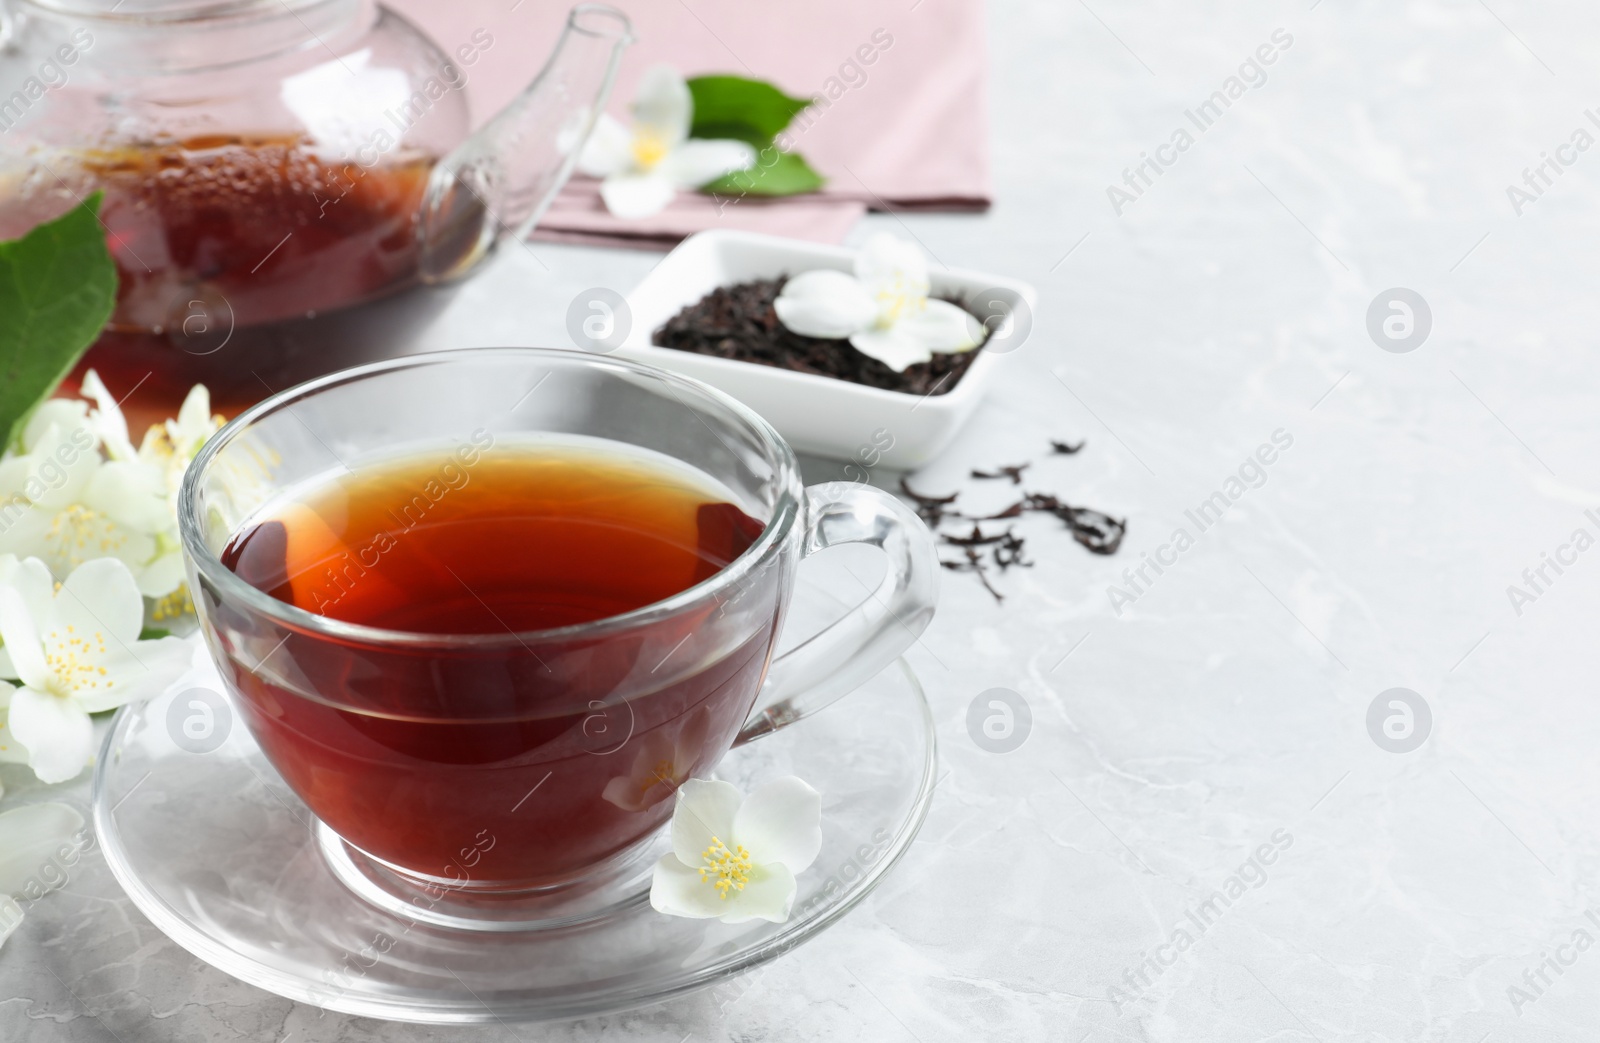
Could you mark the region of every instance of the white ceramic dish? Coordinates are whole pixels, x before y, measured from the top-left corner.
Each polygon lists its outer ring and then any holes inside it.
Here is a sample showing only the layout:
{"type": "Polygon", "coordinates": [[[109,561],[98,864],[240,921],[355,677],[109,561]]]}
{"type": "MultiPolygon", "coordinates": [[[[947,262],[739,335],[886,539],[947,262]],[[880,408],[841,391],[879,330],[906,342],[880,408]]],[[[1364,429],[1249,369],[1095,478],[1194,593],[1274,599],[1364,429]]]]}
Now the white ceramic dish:
{"type": "Polygon", "coordinates": [[[627,297],[632,326],[616,353],[699,379],[737,398],[764,416],[798,451],[895,470],[920,468],[946,447],[977,406],[996,368],[1027,338],[1036,297],[1031,285],[1002,277],[958,269],[931,271],[932,295],[957,297],[981,314],[992,315],[990,341],[954,387],[945,393],[923,396],[882,390],[836,379],[652,346],[652,333],[675,314],[720,286],[823,268],[851,271],[855,250],[744,232],[707,230],[681,242],[627,297]]]}

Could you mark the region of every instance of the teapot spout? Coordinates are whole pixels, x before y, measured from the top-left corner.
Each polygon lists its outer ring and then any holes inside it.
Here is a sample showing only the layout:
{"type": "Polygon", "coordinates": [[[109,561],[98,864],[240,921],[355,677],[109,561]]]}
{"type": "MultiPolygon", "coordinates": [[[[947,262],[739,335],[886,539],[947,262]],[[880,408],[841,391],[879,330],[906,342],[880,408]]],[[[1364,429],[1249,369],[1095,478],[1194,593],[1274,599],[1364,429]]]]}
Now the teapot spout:
{"type": "Polygon", "coordinates": [[[439,284],[460,277],[486,259],[503,236],[523,237],[548,207],[574,170],[583,146],[608,100],[625,47],[633,40],[628,16],[613,7],[585,3],[574,8],[551,56],[533,81],[505,108],[433,168],[418,227],[421,250],[420,280],[439,284]]]}

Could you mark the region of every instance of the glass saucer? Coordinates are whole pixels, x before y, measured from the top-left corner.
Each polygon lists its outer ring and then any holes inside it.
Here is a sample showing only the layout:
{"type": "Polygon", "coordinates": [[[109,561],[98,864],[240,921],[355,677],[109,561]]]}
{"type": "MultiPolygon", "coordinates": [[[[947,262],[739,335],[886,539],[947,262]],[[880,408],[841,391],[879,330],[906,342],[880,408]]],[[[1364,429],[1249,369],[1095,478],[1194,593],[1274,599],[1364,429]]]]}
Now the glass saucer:
{"type": "MultiPolygon", "coordinates": [[[[799,892],[789,922],[732,925],[662,916],[649,907],[647,874],[631,898],[568,925],[527,930],[464,930],[389,911],[358,896],[329,865],[314,817],[281,780],[224,702],[216,712],[218,746],[183,732],[184,714],[168,712],[177,698],[192,699],[194,688],[222,689],[208,661],[155,700],[119,710],[97,764],[92,795],[95,824],[108,865],[133,902],[156,926],[195,956],[239,979],[284,997],[353,1015],[423,1023],[455,1024],[570,1019],[638,1007],[718,983],[775,958],[824,930],[865,897],[910,846],[932,800],[935,766],[934,722],[918,681],[903,659],[831,708],[727,754],[715,774],[747,790],[775,775],[796,774],[822,791],[824,844],[816,862],[798,878],[799,892]]],[[[790,619],[837,618],[830,596],[801,582],[790,619]]],[[[664,836],[657,836],[649,863],[667,848],[664,836]]]]}

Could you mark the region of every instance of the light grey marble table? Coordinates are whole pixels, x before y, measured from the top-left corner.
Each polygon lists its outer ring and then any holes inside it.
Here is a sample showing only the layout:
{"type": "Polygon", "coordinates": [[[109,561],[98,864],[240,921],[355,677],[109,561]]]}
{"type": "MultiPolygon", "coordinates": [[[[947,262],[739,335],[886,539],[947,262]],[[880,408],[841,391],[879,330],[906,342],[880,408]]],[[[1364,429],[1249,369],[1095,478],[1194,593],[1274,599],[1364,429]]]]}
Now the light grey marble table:
{"type": "MultiPolygon", "coordinates": [[[[911,655],[935,705],[946,777],[921,838],[881,890],[826,934],[755,979],[624,1015],[542,1028],[428,1029],[346,1018],[275,998],[198,963],[137,914],[93,855],[0,952],[0,1040],[338,1042],[517,1038],[526,1040],[1291,1041],[1590,1041],[1600,1036],[1600,929],[1585,911],[1599,910],[1600,548],[1600,377],[1592,301],[1600,284],[1600,149],[1566,148],[1600,102],[1600,9],[1496,0],[1249,2],[992,0],[990,14],[997,205],[986,216],[874,216],[861,230],[911,231],[943,262],[1030,278],[1041,291],[1031,342],[1012,357],[962,443],[916,478],[930,491],[965,487],[969,467],[1035,460],[1028,483],[1132,519],[1119,555],[1091,557],[1046,516],[1021,522],[1038,566],[1002,577],[1003,607],[965,575],[946,575],[939,617],[911,655]],[[1032,734],[1014,753],[986,753],[967,733],[968,704],[996,686],[1018,692],[1032,710],[1032,734]],[[1420,294],[1432,316],[1427,339],[1408,353],[1369,333],[1369,307],[1395,286],[1420,294]],[[1369,728],[1369,706],[1394,687],[1422,701],[1409,742],[1369,728]],[[1276,48],[1263,82],[1212,115],[1198,109],[1263,44],[1276,48]],[[1117,213],[1107,191],[1148,154],[1147,185],[1117,213]],[[1258,470],[1245,464],[1274,434],[1293,443],[1258,470]],[[1079,456],[1046,458],[1047,438],[1088,439],[1079,456]],[[1158,152],[1183,127],[1193,144],[1158,152]]],[[[421,346],[564,343],[565,304],[584,287],[631,288],[655,255],[541,246],[508,250],[418,338],[421,346]]]]}

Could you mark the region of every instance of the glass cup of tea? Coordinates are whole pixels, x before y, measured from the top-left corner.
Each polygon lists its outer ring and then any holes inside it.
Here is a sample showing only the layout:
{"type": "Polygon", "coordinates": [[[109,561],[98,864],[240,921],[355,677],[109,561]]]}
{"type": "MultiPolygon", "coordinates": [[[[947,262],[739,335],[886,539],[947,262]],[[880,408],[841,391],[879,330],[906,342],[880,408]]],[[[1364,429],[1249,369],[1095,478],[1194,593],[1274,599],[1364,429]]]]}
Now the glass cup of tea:
{"type": "Polygon", "coordinates": [[[921,634],[935,610],[937,562],[932,538],[919,519],[893,496],[861,483],[803,487],[793,453],[769,423],[731,398],[696,381],[641,364],[558,349],[474,349],[400,358],[334,374],[282,392],[240,415],[209,441],[190,467],[180,496],[180,524],[192,594],[210,652],[244,722],[268,759],[315,816],[319,846],[340,878],[370,900],[420,919],[456,926],[508,929],[584,919],[639,896],[645,852],[685,779],[708,775],[727,751],[823,708],[885,667],[921,634]],[[867,543],[884,551],[888,566],[878,589],[816,636],[774,659],[800,558],[841,543],[867,543]]]}

